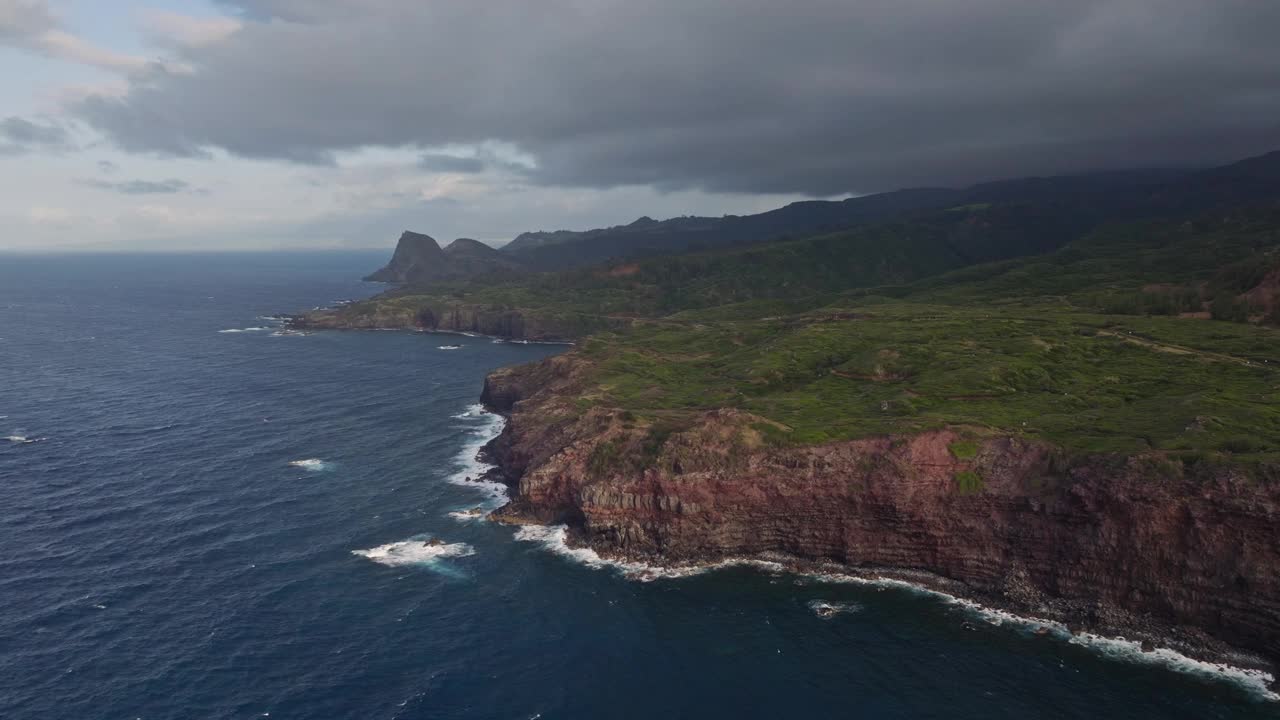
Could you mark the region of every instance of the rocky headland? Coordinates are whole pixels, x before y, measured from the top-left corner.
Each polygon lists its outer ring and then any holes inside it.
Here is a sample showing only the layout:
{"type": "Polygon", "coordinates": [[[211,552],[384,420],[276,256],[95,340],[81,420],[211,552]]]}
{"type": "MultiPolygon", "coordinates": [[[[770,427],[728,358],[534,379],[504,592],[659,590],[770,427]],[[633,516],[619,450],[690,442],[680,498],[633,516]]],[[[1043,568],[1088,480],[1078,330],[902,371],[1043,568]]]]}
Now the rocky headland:
{"type": "Polygon", "coordinates": [[[435,239],[427,235],[406,230],[400,237],[391,260],[387,265],[366,277],[367,281],[395,284],[410,284],[467,278],[496,277],[516,273],[520,268],[517,263],[490,246],[470,238],[459,238],[442,249],[435,239]]]}
{"type": "MultiPolygon", "coordinates": [[[[802,570],[902,579],[1018,614],[1233,664],[1266,666],[1280,660],[1280,364],[1277,354],[1280,209],[1248,205],[1271,189],[1276,155],[1220,173],[1163,181],[1143,174],[1084,195],[1084,206],[966,194],[964,203],[830,233],[715,250],[701,218],[640,222],[603,233],[629,242],[623,253],[595,232],[524,235],[501,255],[520,259],[526,273],[507,280],[449,279],[449,267],[483,267],[499,252],[461,239],[443,250],[429,237],[406,234],[387,268],[372,277],[402,283],[379,297],[289,318],[293,329],[401,329],[477,333],[517,340],[578,341],[576,349],[535,364],[496,371],[484,383],[484,405],[509,417],[505,429],[485,450],[513,492],[494,519],[517,524],[564,524],[569,542],[615,559],[669,567],[766,558],[802,570]],[[534,253],[583,259],[588,245],[610,258],[598,265],[541,273],[534,253]],[[660,252],[673,237],[701,250],[683,255],[660,252]],[[1199,196],[1215,209],[1188,220],[1199,196]],[[1155,210],[1163,219],[1119,222],[1155,210]]],[[[769,216],[782,219],[834,206],[801,204],[769,216]]],[[[998,188],[1032,190],[1040,183],[1016,183],[998,188]]]]}
{"type": "Polygon", "coordinates": [[[566,524],[571,541],[610,557],[662,564],[702,564],[737,558],[780,558],[795,566],[904,579],[1017,613],[1060,621],[1070,628],[1142,640],[1145,646],[1172,647],[1192,656],[1252,665],[1280,659],[1280,546],[1275,529],[1280,521],[1280,485],[1222,465],[1189,472],[1157,455],[1074,455],[1044,443],[991,432],[974,441],[966,428],[944,428],[907,435],[882,435],[809,446],[780,446],[769,443],[758,430],[766,420],[738,410],[709,410],[686,427],[665,430],[614,409],[581,409],[580,398],[591,392],[591,362],[573,351],[534,364],[496,371],[487,378],[481,399],[489,408],[510,418],[502,434],[485,449],[511,487],[512,502],[495,512],[495,519],[514,524],[566,524]],[[1260,657],[1245,660],[1237,649],[1260,657]]]}

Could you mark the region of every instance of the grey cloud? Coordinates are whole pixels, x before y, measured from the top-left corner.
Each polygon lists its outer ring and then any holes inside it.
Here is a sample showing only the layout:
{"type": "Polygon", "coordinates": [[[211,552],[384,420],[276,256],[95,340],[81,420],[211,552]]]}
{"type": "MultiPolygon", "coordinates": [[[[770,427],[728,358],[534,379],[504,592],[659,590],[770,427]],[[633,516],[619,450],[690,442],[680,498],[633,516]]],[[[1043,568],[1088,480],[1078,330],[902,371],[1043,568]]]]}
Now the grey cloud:
{"type": "Polygon", "coordinates": [[[457,173],[479,173],[485,169],[485,161],[478,157],[464,157],[434,153],[426,153],[421,156],[418,163],[419,167],[425,170],[436,172],[457,173]]]}
{"type": "Polygon", "coordinates": [[[119,170],[119,164],[106,160],[97,161],[97,167],[100,172],[106,174],[113,174],[119,170]]]}
{"type": "Polygon", "coordinates": [[[37,123],[14,115],[0,120],[0,155],[15,155],[38,151],[61,151],[71,148],[71,134],[61,125],[50,123],[37,123]]]}
{"type": "Polygon", "coordinates": [[[536,157],[538,166],[523,171],[534,183],[603,187],[641,183],[665,189],[832,194],[1124,166],[1186,165],[1219,162],[1280,147],[1280,42],[1280,3],[1251,0],[975,0],[963,3],[935,0],[797,0],[660,0],[637,2],[413,0],[222,0],[250,22],[223,42],[188,52],[194,73],[154,74],[118,98],[94,97],[77,105],[77,113],[125,149],[193,156],[217,147],[242,156],[331,163],[335,151],[371,146],[435,147],[503,140],[536,157]]]}
{"type": "Polygon", "coordinates": [[[96,179],[82,180],[83,185],[128,195],[167,194],[173,194],[190,191],[195,192],[203,192],[191,188],[188,182],[177,179],[170,179],[159,181],[136,180],[115,182],[96,179]]]}
{"type": "Polygon", "coordinates": [[[6,44],[23,45],[46,32],[57,27],[57,22],[46,3],[33,0],[0,0],[0,43],[6,44]]]}

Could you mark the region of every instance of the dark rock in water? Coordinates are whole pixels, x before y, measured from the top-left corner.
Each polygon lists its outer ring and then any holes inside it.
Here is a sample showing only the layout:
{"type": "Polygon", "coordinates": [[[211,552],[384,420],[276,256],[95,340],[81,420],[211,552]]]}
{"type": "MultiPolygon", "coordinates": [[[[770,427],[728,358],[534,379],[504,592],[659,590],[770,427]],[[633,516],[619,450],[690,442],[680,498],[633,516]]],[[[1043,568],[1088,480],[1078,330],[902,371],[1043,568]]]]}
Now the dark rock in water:
{"type": "Polygon", "coordinates": [[[433,538],[428,541],[427,545],[433,547],[442,546],[447,544],[446,542],[438,538],[433,538]]]}
{"type": "Polygon", "coordinates": [[[1147,639],[1143,639],[1141,642],[1141,648],[1142,652],[1147,653],[1153,652],[1156,649],[1154,644],[1151,640],[1147,639]]]}
{"type": "Polygon", "coordinates": [[[837,614],[837,608],[826,604],[820,604],[815,607],[815,613],[820,617],[825,619],[833,617],[837,614]]]}
{"type": "Polygon", "coordinates": [[[1035,631],[1036,636],[1048,636],[1050,633],[1050,629],[1044,626],[1039,626],[1035,631]]]}

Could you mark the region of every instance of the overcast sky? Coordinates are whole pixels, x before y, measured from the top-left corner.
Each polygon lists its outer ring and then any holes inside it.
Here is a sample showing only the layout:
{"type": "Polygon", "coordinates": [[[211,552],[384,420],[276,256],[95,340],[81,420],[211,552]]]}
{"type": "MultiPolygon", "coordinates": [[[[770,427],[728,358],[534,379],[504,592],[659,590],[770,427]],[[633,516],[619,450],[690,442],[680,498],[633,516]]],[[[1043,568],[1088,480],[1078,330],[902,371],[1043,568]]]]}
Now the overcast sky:
{"type": "Polygon", "coordinates": [[[952,185],[1013,176],[1121,167],[1213,164],[1280,147],[1280,1],[1242,0],[483,0],[0,0],[0,249],[174,249],[389,246],[402,229],[503,243],[522,230],[590,227],[628,222],[636,217],[755,212],[803,197],[837,197],[919,185],[952,185]]]}

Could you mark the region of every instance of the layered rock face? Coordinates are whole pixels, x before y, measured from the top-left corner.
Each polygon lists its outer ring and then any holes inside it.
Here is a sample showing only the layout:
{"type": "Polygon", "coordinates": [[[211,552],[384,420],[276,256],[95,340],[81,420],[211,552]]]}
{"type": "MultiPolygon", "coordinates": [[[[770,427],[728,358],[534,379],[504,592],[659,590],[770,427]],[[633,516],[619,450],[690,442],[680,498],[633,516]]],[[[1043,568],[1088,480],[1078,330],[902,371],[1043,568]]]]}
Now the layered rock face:
{"type": "Polygon", "coordinates": [[[529,366],[496,372],[486,382],[484,402],[511,417],[508,427],[488,449],[507,471],[516,497],[497,517],[512,523],[568,523],[575,539],[605,554],[672,562],[697,562],[776,553],[814,563],[834,562],[851,568],[926,571],[958,583],[948,589],[1016,610],[1116,634],[1160,637],[1195,649],[1221,641],[1277,659],[1280,652],[1280,483],[1252,479],[1224,467],[1193,474],[1157,457],[1070,457],[1043,443],[988,435],[957,453],[962,434],[951,428],[909,436],[885,436],[806,447],[781,447],[765,443],[759,430],[763,419],[733,410],[707,412],[688,429],[667,433],[613,410],[580,411],[575,402],[586,368],[572,352],[529,366]]]}

